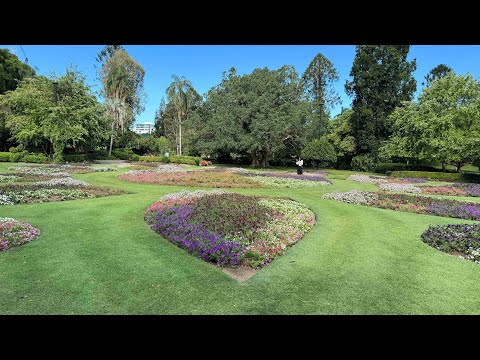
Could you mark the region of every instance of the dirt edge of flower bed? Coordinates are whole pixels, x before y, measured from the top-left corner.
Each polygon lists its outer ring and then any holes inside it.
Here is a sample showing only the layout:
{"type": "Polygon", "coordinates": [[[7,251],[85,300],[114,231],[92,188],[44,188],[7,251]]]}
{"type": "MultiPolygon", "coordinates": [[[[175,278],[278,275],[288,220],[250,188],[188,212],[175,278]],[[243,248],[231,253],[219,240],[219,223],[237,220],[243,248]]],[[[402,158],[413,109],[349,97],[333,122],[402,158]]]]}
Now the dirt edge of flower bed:
{"type": "Polygon", "coordinates": [[[222,271],[234,279],[240,282],[243,282],[248,280],[261,270],[262,269],[255,269],[245,266],[239,266],[236,268],[222,268],[222,271]]]}

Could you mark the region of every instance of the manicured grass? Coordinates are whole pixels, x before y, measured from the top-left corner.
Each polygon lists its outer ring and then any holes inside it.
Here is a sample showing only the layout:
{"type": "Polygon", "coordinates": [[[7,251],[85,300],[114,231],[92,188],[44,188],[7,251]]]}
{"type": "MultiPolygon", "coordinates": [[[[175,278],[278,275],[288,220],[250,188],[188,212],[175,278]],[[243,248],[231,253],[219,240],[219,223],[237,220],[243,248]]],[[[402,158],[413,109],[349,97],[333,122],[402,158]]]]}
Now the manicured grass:
{"type": "MultiPolygon", "coordinates": [[[[386,210],[341,203],[320,198],[323,193],[355,189],[377,191],[377,186],[343,180],[355,172],[328,170],[333,186],[299,189],[247,189],[232,189],[240,193],[254,195],[288,196],[309,206],[318,215],[315,227],[283,256],[245,282],[238,282],[213,266],[187,254],[149,229],[143,219],[144,210],[161,196],[185,188],[134,183],[119,180],[115,177],[127,168],[113,172],[72,175],[95,185],[118,187],[127,190],[128,194],[101,198],[61,202],[8,206],[0,206],[0,217],[11,217],[28,222],[42,231],[41,236],[33,242],[10,251],[0,253],[0,314],[480,314],[480,266],[433,249],[420,240],[420,235],[430,224],[475,223],[470,221],[386,210]]],[[[6,172],[11,163],[0,163],[0,172],[6,172]]]]}

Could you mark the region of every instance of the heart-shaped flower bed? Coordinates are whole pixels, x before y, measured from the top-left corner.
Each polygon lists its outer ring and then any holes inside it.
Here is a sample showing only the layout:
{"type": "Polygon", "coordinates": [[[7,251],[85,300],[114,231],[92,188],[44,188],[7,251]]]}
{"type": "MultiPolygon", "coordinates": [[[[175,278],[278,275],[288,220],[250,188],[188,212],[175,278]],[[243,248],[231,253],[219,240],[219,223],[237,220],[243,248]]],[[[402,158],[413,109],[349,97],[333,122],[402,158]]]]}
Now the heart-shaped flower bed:
{"type": "Polygon", "coordinates": [[[249,196],[218,190],[200,191],[184,191],[164,196],[147,209],[145,219],[152,229],[173,243],[203,260],[225,268],[235,268],[239,266],[246,266],[252,268],[260,268],[271,263],[273,259],[284,254],[287,247],[301,239],[315,224],[315,214],[304,205],[289,199],[249,196]]]}

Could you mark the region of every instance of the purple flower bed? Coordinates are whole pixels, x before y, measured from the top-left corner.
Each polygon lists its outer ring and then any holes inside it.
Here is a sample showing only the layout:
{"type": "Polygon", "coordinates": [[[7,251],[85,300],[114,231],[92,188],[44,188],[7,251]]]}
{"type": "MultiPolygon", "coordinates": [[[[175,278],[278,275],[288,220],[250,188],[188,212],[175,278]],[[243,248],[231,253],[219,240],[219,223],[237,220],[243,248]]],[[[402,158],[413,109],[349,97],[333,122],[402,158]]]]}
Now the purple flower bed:
{"type": "Polygon", "coordinates": [[[167,208],[155,212],[154,218],[150,225],[152,229],[189,253],[200,258],[205,261],[213,262],[220,266],[237,266],[246,251],[245,247],[238,242],[226,241],[221,235],[213,233],[200,224],[193,224],[188,221],[194,210],[193,206],[188,205],[184,205],[179,207],[167,208]]]}
{"type": "Polygon", "coordinates": [[[471,204],[465,203],[467,204],[441,204],[429,205],[426,209],[427,213],[434,215],[466,219],[476,220],[480,220],[480,205],[469,203],[471,204]]]}
{"type": "Polygon", "coordinates": [[[428,182],[424,179],[420,178],[412,178],[406,177],[408,178],[402,178],[400,179],[404,182],[411,183],[423,183],[428,182]]]}
{"type": "Polygon", "coordinates": [[[480,224],[452,224],[444,226],[430,226],[421,236],[422,241],[431,246],[439,250],[447,253],[458,252],[463,254],[462,258],[480,263],[480,224]]]}
{"type": "Polygon", "coordinates": [[[480,197],[480,184],[468,183],[455,183],[451,185],[454,187],[463,190],[466,194],[466,196],[480,197]]]}

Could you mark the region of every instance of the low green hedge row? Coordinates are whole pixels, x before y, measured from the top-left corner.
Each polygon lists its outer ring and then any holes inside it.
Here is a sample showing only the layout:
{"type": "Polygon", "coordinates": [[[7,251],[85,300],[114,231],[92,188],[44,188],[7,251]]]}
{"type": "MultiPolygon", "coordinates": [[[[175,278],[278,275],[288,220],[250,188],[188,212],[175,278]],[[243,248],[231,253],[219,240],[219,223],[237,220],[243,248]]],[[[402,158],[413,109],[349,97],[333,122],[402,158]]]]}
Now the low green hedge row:
{"type": "Polygon", "coordinates": [[[457,182],[463,182],[480,183],[480,174],[474,173],[452,173],[438,172],[416,171],[393,171],[389,174],[394,177],[411,178],[422,178],[432,180],[446,181],[457,182]]]}
{"type": "Polygon", "coordinates": [[[184,164],[195,165],[199,165],[201,158],[197,157],[189,156],[179,156],[173,155],[168,157],[164,156],[140,156],[140,157],[139,161],[146,162],[150,162],[171,163],[184,164]]]}
{"type": "Polygon", "coordinates": [[[28,153],[28,151],[23,151],[21,152],[0,152],[0,162],[17,162],[40,163],[45,163],[49,161],[48,157],[42,153],[28,153]]]}
{"type": "Polygon", "coordinates": [[[443,171],[432,166],[424,165],[409,164],[399,163],[377,163],[375,166],[375,172],[380,173],[384,173],[386,174],[393,171],[413,171],[434,172],[441,172],[443,171]]]}

